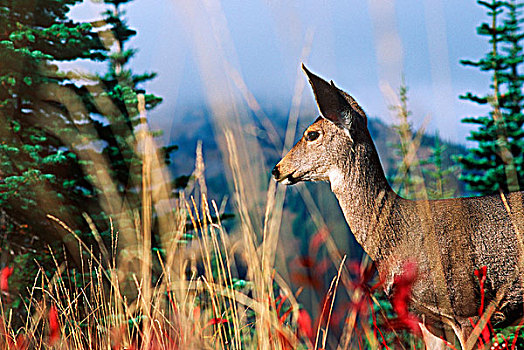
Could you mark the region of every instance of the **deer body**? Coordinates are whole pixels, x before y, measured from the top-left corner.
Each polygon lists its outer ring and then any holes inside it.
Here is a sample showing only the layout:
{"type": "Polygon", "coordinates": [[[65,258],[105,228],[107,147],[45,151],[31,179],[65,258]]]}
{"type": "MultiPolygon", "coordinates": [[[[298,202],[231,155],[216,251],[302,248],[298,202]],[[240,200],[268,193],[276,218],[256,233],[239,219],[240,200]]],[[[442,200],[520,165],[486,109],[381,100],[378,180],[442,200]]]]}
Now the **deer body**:
{"type": "Polygon", "coordinates": [[[463,347],[472,327],[469,319],[478,319],[480,301],[479,283],[474,271],[486,265],[485,306],[495,299],[496,311],[491,318],[494,323],[510,324],[522,317],[523,299],[522,242],[517,230],[524,229],[523,192],[492,196],[438,200],[407,200],[397,195],[388,184],[375,147],[368,130],[366,115],[352,97],[304,68],[312,86],[322,115],[305,131],[304,136],[274,168],[273,173],[276,180],[288,184],[304,181],[330,181],[331,188],[338,200],[348,224],[357,240],[376,265],[387,293],[391,289],[395,276],[401,273],[405,262],[414,262],[418,268],[418,278],[413,287],[413,307],[426,320],[433,331],[440,335],[441,330],[451,327],[455,331],[463,347]]]}

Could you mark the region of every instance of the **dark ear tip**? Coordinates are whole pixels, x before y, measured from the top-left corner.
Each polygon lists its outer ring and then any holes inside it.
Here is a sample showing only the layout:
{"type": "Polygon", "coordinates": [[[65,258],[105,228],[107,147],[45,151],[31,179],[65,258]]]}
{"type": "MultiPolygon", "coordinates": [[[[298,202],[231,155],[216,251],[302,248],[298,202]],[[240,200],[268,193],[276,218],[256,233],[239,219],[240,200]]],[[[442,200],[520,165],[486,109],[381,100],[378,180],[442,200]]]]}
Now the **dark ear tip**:
{"type": "Polygon", "coordinates": [[[305,65],[303,62],[301,65],[302,69],[308,76],[312,74],[311,73],[305,65]]]}

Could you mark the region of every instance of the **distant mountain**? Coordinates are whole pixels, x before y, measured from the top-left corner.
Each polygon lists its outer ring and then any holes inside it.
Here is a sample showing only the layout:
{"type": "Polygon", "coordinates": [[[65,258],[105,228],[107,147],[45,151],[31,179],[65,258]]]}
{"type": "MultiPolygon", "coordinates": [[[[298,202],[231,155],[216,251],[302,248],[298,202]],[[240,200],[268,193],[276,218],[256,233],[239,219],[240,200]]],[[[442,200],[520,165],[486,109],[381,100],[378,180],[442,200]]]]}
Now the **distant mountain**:
{"type": "MultiPolygon", "coordinates": [[[[199,141],[203,142],[204,155],[208,185],[210,192],[220,198],[226,194],[228,188],[222,156],[217,141],[217,137],[212,115],[209,111],[204,108],[197,109],[193,108],[175,119],[170,132],[170,141],[179,146],[179,150],[174,154],[174,162],[172,169],[176,175],[190,174],[194,168],[196,146],[199,141]]],[[[400,142],[397,132],[378,118],[370,118],[368,122],[368,128],[378,150],[385,173],[390,176],[395,173],[396,160],[394,159],[392,145],[400,142]]],[[[245,127],[247,133],[255,134],[266,155],[267,170],[268,174],[272,167],[280,158],[282,150],[278,150],[271,144],[263,127],[254,123],[245,127]]],[[[466,154],[466,148],[461,145],[452,143],[442,140],[442,144],[447,147],[443,155],[443,168],[453,166],[452,155],[466,154]]],[[[283,140],[288,117],[286,112],[274,112],[270,119],[283,140]]],[[[430,148],[435,144],[435,136],[426,134],[422,138],[422,142],[417,154],[420,160],[425,159],[430,155],[430,148]]],[[[302,132],[317,116],[314,115],[300,117],[296,139],[298,139],[302,132]]],[[[457,190],[457,194],[464,193],[464,185],[459,182],[455,173],[448,178],[448,185],[457,190]]]]}

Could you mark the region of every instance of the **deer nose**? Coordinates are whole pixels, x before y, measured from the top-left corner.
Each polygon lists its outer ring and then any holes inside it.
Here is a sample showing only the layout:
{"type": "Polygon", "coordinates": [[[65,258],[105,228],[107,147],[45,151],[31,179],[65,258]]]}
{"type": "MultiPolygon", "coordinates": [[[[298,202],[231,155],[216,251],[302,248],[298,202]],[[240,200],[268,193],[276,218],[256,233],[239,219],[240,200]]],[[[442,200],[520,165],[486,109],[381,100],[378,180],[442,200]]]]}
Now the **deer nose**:
{"type": "Polygon", "coordinates": [[[278,165],[276,165],[272,170],[272,172],[271,172],[274,178],[277,179],[280,177],[280,172],[278,168],[278,165]]]}

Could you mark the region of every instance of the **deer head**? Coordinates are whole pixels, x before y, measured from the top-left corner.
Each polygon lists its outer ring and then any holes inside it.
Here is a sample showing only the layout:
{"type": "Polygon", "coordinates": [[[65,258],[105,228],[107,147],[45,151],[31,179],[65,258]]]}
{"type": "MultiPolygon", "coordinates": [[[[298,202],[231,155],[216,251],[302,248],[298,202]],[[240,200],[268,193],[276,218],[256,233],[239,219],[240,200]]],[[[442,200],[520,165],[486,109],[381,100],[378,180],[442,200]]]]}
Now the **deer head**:
{"type": "Polygon", "coordinates": [[[333,183],[343,171],[347,171],[354,159],[352,151],[361,141],[370,139],[367,129],[367,119],[365,113],[353,98],[335,86],[333,82],[329,83],[311,72],[303,65],[301,66],[308,77],[314,93],[321,115],[305,131],[302,137],[280,162],[276,165],[272,171],[274,178],[281,183],[290,185],[302,181],[329,181],[333,183]]]}

